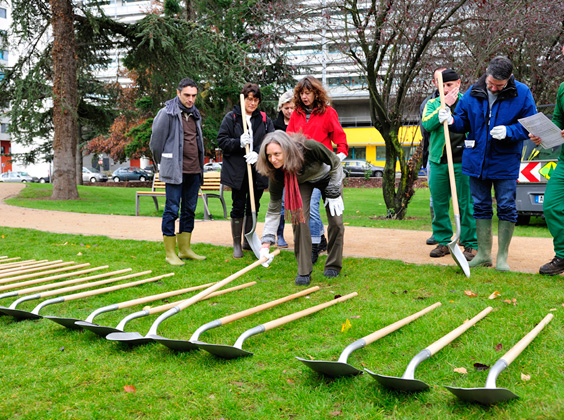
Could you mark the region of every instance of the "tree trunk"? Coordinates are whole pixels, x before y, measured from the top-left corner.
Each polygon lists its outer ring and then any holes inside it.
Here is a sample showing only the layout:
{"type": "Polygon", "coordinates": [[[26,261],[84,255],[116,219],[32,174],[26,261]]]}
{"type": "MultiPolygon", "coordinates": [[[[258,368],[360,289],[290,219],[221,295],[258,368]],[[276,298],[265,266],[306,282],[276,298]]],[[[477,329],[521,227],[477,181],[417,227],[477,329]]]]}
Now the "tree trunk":
{"type": "Polygon", "coordinates": [[[193,0],[186,0],[186,17],[187,21],[194,22],[196,18],[195,8],[194,7],[193,0]]]}
{"type": "Polygon", "coordinates": [[[72,4],[70,0],[50,0],[52,12],[53,47],[52,53],[53,65],[53,118],[54,134],[53,147],[54,151],[53,168],[53,190],[52,199],[61,200],[79,199],[76,178],[76,161],[78,130],[77,117],[77,110],[78,104],[74,24],[72,4]]]}

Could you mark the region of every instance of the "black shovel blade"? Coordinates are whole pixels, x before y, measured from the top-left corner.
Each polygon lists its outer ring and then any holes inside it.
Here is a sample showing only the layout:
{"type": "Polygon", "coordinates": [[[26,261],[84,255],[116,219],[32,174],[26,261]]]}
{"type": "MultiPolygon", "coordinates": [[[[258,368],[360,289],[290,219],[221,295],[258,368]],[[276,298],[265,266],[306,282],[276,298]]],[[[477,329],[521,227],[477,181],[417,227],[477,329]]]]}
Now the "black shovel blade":
{"type": "Polygon", "coordinates": [[[69,318],[50,316],[44,316],[45,319],[48,319],[65,327],[69,329],[75,330],[79,330],[82,329],[81,327],[76,325],[76,322],[81,320],[79,320],[74,318],[69,318]]]}
{"type": "Polygon", "coordinates": [[[195,342],[199,348],[209,352],[210,353],[222,358],[231,359],[242,357],[252,356],[253,353],[231,346],[226,345],[222,345],[212,344],[201,342],[195,342]]]}
{"type": "Polygon", "coordinates": [[[313,370],[321,374],[333,377],[354,376],[363,374],[363,371],[356,368],[349,364],[341,362],[330,361],[314,360],[309,360],[298,357],[295,358],[300,361],[313,370]]]}
{"type": "Polygon", "coordinates": [[[83,321],[76,321],[76,325],[82,328],[90,331],[104,338],[109,334],[113,333],[124,332],[113,327],[99,325],[83,321]]]}
{"type": "Polygon", "coordinates": [[[387,388],[399,391],[406,392],[418,392],[425,391],[429,389],[429,385],[421,381],[414,379],[409,379],[398,377],[388,376],[376,374],[368,369],[364,369],[368,373],[383,386],[387,388]]]}
{"type": "Polygon", "coordinates": [[[37,315],[30,312],[17,309],[13,309],[2,307],[0,307],[0,312],[4,313],[3,314],[11,316],[21,320],[28,319],[39,319],[43,317],[41,315],[37,315]]]}
{"type": "Polygon", "coordinates": [[[482,404],[485,405],[490,405],[518,398],[520,398],[510,390],[503,388],[462,388],[445,386],[447,389],[463,401],[482,404]]]}
{"type": "Polygon", "coordinates": [[[198,345],[192,342],[184,340],[179,340],[171,339],[164,337],[156,335],[157,336],[153,336],[154,341],[156,341],[165,346],[173,350],[182,352],[195,350],[199,349],[198,345]]]}
{"type": "Polygon", "coordinates": [[[109,334],[104,338],[113,341],[117,341],[131,346],[136,345],[141,345],[149,343],[154,341],[152,337],[148,336],[144,336],[137,332],[117,332],[109,334]]]}

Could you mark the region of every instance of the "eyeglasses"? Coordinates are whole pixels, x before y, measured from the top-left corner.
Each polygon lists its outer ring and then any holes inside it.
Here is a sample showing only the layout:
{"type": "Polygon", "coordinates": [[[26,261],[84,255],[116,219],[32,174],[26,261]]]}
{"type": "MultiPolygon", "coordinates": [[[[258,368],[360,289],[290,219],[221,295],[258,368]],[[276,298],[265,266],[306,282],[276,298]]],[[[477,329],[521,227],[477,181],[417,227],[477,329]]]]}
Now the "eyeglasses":
{"type": "Polygon", "coordinates": [[[489,78],[490,77],[486,78],[486,86],[489,88],[495,88],[495,90],[499,90],[500,91],[504,89],[507,85],[508,84],[508,80],[504,81],[506,82],[504,84],[503,81],[497,81],[497,83],[491,81],[497,79],[489,78]]]}

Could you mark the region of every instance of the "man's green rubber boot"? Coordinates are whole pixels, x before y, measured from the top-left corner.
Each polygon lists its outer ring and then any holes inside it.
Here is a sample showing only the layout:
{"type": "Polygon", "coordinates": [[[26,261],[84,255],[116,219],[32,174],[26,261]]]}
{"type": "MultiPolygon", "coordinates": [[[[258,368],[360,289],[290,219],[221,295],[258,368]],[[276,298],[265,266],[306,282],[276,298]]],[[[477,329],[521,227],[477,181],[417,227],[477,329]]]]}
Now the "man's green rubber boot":
{"type": "Polygon", "coordinates": [[[498,249],[496,265],[496,270],[505,272],[506,271],[510,271],[510,268],[507,262],[508,253],[508,249],[513,235],[514,229],[515,224],[511,222],[500,220],[498,226],[498,249]]]}
{"type": "Polygon", "coordinates": [[[477,267],[481,266],[488,267],[492,266],[491,250],[492,248],[492,219],[476,219],[476,228],[478,248],[476,256],[469,263],[469,267],[477,267]]]}

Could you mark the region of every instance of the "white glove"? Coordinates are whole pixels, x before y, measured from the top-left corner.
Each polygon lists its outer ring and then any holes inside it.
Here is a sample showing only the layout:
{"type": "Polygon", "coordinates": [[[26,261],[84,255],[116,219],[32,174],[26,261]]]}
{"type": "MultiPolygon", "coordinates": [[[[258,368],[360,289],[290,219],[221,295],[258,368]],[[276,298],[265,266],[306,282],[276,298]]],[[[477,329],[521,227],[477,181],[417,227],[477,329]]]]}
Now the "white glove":
{"type": "Polygon", "coordinates": [[[252,142],[252,138],[249,134],[249,132],[245,133],[243,133],[240,137],[240,144],[241,148],[246,148],[244,147],[248,144],[250,146],[252,142]]]}
{"type": "Polygon", "coordinates": [[[439,121],[442,125],[446,120],[450,126],[454,121],[454,119],[449,108],[443,108],[439,110],[438,115],[438,116],[439,121]]]}
{"type": "Polygon", "coordinates": [[[259,259],[267,258],[267,260],[261,264],[263,265],[261,266],[268,267],[272,261],[274,257],[273,255],[270,255],[270,251],[269,248],[261,248],[259,253],[260,257],[259,259]]]}
{"type": "Polygon", "coordinates": [[[500,140],[501,140],[505,139],[507,135],[507,131],[506,126],[501,125],[499,126],[495,126],[490,132],[493,138],[500,140]]]}
{"type": "Polygon", "coordinates": [[[348,156],[344,154],[345,153],[340,152],[338,153],[337,154],[337,158],[338,156],[341,162],[348,156]]]}
{"type": "Polygon", "coordinates": [[[256,163],[258,159],[258,153],[254,151],[252,151],[245,155],[244,156],[246,160],[246,163],[251,165],[256,163]]]}
{"type": "Polygon", "coordinates": [[[331,215],[334,216],[339,216],[343,214],[344,208],[344,204],[342,198],[342,196],[340,196],[336,198],[327,198],[324,206],[328,206],[331,215]]]}

